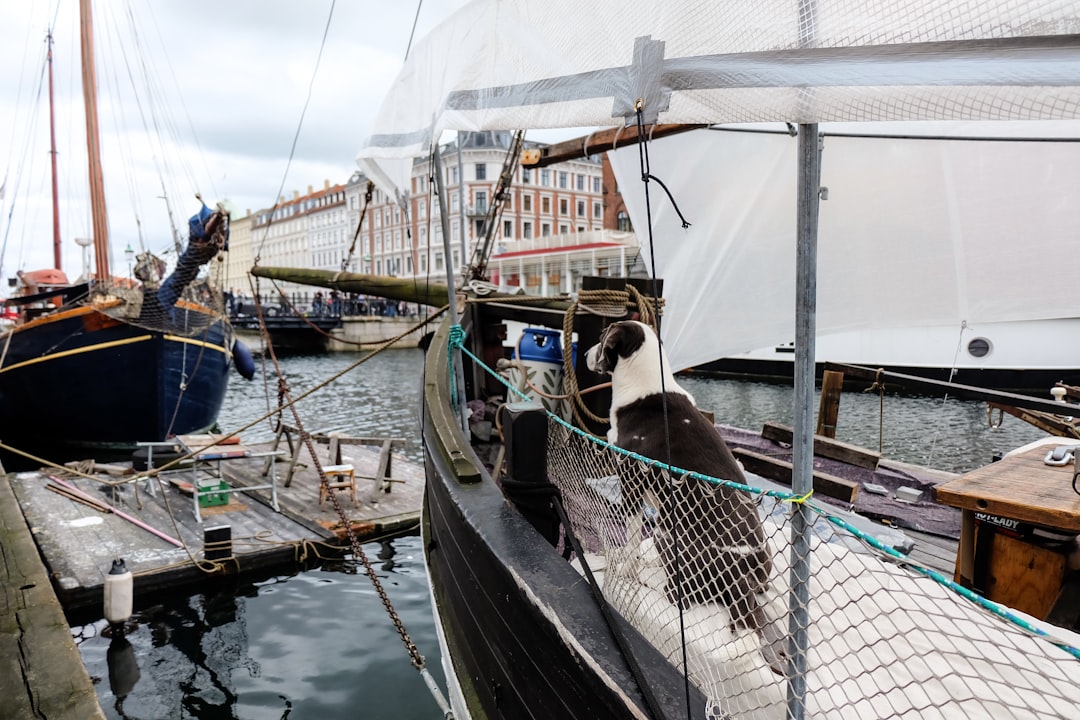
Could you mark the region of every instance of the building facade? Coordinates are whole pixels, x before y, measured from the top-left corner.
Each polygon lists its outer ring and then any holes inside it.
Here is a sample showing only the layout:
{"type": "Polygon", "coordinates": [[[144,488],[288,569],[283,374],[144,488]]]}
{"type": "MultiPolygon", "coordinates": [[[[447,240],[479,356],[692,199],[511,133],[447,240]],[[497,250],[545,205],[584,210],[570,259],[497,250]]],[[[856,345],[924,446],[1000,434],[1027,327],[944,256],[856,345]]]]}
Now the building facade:
{"type": "MultiPolygon", "coordinates": [[[[458,278],[484,254],[490,280],[504,290],[524,289],[531,293],[569,292],[579,288],[582,274],[626,275],[638,257],[637,241],[626,222],[619,233],[620,214],[609,205],[619,197],[605,156],[593,156],[537,169],[514,167],[512,181],[497,214],[491,212],[512,139],[512,133],[487,131],[462,133],[457,140],[439,147],[446,198],[438,198],[428,158],[415,159],[405,205],[370,183],[359,171],[344,184],[332,185],[327,180],[321,190],[300,194],[234,223],[249,222],[250,235],[234,234],[247,248],[230,243],[237,262],[250,264],[257,256],[261,265],[314,268],[446,282],[447,263],[458,278]],[[449,254],[443,241],[440,200],[445,203],[450,236],[449,254]],[[488,216],[496,218],[489,229],[488,216]]],[[[282,286],[287,293],[311,293],[312,288],[282,286]]]]}

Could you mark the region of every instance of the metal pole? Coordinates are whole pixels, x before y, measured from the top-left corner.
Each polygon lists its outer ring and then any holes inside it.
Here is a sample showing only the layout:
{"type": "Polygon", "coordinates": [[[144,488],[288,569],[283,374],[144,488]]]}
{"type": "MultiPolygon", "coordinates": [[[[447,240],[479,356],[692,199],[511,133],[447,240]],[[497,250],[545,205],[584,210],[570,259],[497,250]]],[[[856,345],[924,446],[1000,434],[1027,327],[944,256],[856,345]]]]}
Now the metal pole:
{"type": "MultiPolygon", "coordinates": [[[[462,156],[462,145],[465,134],[461,131],[457,131],[456,143],[457,153],[458,190],[460,214],[459,217],[459,227],[461,235],[461,266],[464,278],[465,269],[469,267],[470,263],[466,233],[466,211],[464,191],[464,170],[462,156]]],[[[450,287],[454,287],[451,283],[450,287]]]]}
{"type": "MultiPolygon", "coordinates": [[[[456,285],[452,261],[450,229],[450,222],[447,214],[446,191],[440,155],[440,150],[436,141],[433,158],[433,163],[440,213],[440,222],[442,230],[447,282],[448,311],[454,323],[461,323],[456,304],[456,285]]],[[[464,375],[460,349],[456,346],[451,349],[451,359],[455,375],[454,380],[458,389],[458,408],[455,409],[466,433],[468,432],[468,421],[466,410],[464,375]]]]}
{"type": "MultiPolygon", "coordinates": [[[[816,278],[820,175],[821,165],[818,125],[799,125],[798,147],[799,165],[797,200],[796,330],[795,340],[793,470],[792,489],[796,496],[806,496],[813,489],[813,418],[815,375],[816,278]]],[[[792,505],[792,537],[789,609],[790,655],[788,694],[788,719],[803,720],[805,713],[809,611],[810,545],[809,541],[810,511],[801,502],[792,505]]]]}

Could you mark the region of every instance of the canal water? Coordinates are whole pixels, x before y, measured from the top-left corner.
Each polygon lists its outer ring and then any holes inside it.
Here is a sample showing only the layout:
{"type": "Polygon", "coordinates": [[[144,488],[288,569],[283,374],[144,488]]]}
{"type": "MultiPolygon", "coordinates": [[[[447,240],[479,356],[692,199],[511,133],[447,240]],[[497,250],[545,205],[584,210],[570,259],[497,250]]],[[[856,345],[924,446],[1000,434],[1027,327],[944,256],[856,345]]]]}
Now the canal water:
{"type": "MultiPolygon", "coordinates": [[[[290,575],[228,583],[194,595],[157,599],[152,605],[138,608],[123,637],[110,637],[103,619],[72,626],[77,643],[108,718],[229,720],[434,719],[441,716],[360,564],[349,560],[290,575]]],[[[964,472],[987,463],[994,455],[1043,436],[1037,429],[1008,416],[999,428],[989,426],[985,404],[948,399],[847,392],[842,395],[837,438],[882,452],[888,458],[964,472]]],[[[422,357],[419,350],[391,350],[378,355],[297,404],[306,429],[407,438],[406,455],[420,461],[421,449],[416,428],[422,357]]],[[[363,546],[397,613],[440,686],[444,686],[419,538],[409,536],[363,546]]],[[[758,430],[765,421],[792,423],[790,386],[689,376],[681,380],[703,408],[714,412],[717,422],[758,430]]],[[[234,379],[219,423],[229,432],[245,426],[277,406],[277,383],[263,384],[259,376],[252,383],[234,379]]],[[[292,394],[299,395],[352,366],[363,356],[356,354],[284,357],[280,363],[292,394]]],[[[243,431],[244,438],[254,441],[272,438],[269,420],[243,431]]]]}

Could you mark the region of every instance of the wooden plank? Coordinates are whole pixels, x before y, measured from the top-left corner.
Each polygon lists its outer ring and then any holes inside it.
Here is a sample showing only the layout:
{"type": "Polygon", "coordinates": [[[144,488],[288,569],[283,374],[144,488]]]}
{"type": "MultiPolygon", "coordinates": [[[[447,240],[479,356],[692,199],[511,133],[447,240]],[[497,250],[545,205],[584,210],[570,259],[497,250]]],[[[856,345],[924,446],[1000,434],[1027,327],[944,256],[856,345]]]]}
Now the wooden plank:
{"type": "Polygon", "coordinates": [[[1043,459],[1052,446],[1043,446],[1028,451],[1020,455],[1009,457],[965,474],[936,488],[936,500],[941,503],[976,512],[986,513],[1061,530],[1080,533],[1080,496],[1072,490],[1073,465],[1053,466],[1044,464],[1043,459]]]}
{"type": "MultiPolygon", "coordinates": [[[[986,596],[990,599],[1042,619],[1046,618],[1060,592],[1065,570],[1065,558],[1062,554],[995,531],[989,558],[976,558],[976,562],[989,562],[986,596]]],[[[987,530],[984,525],[980,532],[987,530]]]]}
{"type": "MultiPolygon", "coordinates": [[[[741,448],[734,448],[733,452],[735,456],[743,465],[746,470],[770,479],[790,486],[792,481],[792,464],[782,460],[741,448]]],[[[820,471],[813,471],[813,492],[848,502],[853,502],[858,490],[857,483],[820,471]]]]}
{"type": "Polygon", "coordinates": [[[996,402],[990,402],[989,406],[991,410],[995,409],[1018,418],[1052,435],[1071,438],[1080,438],[1080,429],[1077,425],[1078,421],[1070,416],[1065,417],[1035,410],[1027,410],[996,402]]]}
{"type": "Polygon", "coordinates": [[[1054,414],[1080,416],[1080,405],[1069,403],[1059,403],[1053,400],[1045,400],[1030,396],[925,378],[906,374],[828,361],[824,366],[826,370],[833,370],[842,372],[848,377],[870,382],[892,382],[910,389],[943,394],[962,399],[991,401],[1015,407],[1032,409],[1054,414]]]}
{"type": "Polygon", "coordinates": [[[819,404],[818,419],[816,433],[824,437],[835,439],[841,393],[843,384],[843,373],[826,370],[823,375],[822,386],[819,404]]]}
{"type": "MultiPolygon", "coordinates": [[[[554,164],[601,153],[620,147],[635,145],[639,142],[637,128],[618,127],[599,130],[581,138],[576,138],[529,151],[523,151],[520,163],[523,167],[540,168],[554,164]]],[[[708,127],[703,124],[655,124],[644,127],[644,138],[653,139],[708,127]]]]}
{"type": "Polygon", "coordinates": [[[97,720],[105,717],[45,568],[9,483],[10,475],[0,475],[0,583],[5,588],[3,608],[0,614],[0,692],[5,717],[41,718],[45,720],[97,720]]]}
{"type": "MultiPolygon", "coordinates": [[[[814,443],[814,453],[817,455],[872,470],[876,469],[880,460],[880,454],[855,445],[846,443],[815,434],[814,443]]],[[[778,423],[766,422],[762,431],[762,437],[778,442],[791,444],[793,440],[793,428],[778,423]]]]}

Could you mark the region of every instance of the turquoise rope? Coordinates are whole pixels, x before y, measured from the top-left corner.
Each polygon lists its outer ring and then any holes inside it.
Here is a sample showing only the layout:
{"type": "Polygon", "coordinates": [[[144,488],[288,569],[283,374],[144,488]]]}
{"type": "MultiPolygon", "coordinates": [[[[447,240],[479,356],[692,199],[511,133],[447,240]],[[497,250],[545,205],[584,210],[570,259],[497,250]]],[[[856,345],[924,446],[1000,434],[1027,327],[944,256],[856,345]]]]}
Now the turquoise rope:
{"type": "MultiPolygon", "coordinates": [[[[455,323],[450,326],[448,337],[448,349],[452,349],[456,348],[471,355],[464,347],[464,341],[466,337],[466,333],[460,324],[455,323]]],[[[455,410],[459,406],[456,382],[456,374],[454,366],[454,352],[447,352],[448,364],[449,381],[452,406],[455,410]]]]}
{"type": "MultiPolygon", "coordinates": [[[[1034,635],[1047,639],[1054,645],[1080,660],[1080,649],[1056,640],[1047,632],[1011,612],[1008,608],[985,598],[958,584],[937,572],[912,562],[901,553],[872,536],[856,528],[843,519],[830,514],[821,507],[808,501],[805,497],[784,491],[767,490],[682,469],[638,454],[613,445],[581,430],[549,411],[545,411],[549,418],[574,433],[597,445],[661,470],[666,470],[674,475],[692,477],[703,481],[789,502],[800,502],[831,523],[887,556],[902,561],[905,566],[927,577],[985,610],[1034,635]]],[[[460,349],[482,368],[523,399],[528,400],[533,399],[518,390],[467,349],[459,345],[460,349]]],[[[455,336],[454,329],[461,326],[451,326],[451,345],[455,336]]]]}

